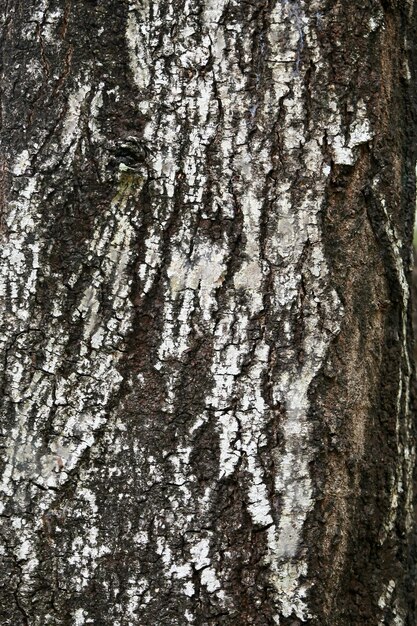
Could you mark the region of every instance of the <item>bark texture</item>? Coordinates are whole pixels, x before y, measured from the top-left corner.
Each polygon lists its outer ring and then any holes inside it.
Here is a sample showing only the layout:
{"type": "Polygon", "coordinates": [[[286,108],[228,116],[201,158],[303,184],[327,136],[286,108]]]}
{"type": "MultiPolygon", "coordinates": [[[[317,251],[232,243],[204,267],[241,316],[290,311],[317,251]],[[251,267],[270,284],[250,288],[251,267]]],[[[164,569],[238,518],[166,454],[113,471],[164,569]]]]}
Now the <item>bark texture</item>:
{"type": "Polygon", "coordinates": [[[414,0],[4,0],[1,10],[1,315],[1,519],[0,614],[4,626],[149,626],[218,625],[415,626],[415,438],[409,277],[415,181],[416,10],[414,0]]]}

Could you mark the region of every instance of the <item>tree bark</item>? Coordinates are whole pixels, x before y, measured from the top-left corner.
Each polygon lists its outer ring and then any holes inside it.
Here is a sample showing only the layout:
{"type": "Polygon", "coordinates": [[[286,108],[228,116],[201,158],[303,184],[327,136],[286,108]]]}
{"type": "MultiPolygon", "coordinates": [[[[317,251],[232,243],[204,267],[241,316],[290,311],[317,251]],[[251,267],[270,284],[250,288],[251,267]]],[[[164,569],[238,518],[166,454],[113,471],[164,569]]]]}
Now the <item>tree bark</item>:
{"type": "Polygon", "coordinates": [[[1,297],[1,519],[0,613],[2,625],[172,626],[222,624],[347,626],[416,625],[415,430],[410,291],[411,243],[415,196],[416,106],[416,9],[413,0],[42,0],[5,0],[2,7],[1,184],[1,297]]]}

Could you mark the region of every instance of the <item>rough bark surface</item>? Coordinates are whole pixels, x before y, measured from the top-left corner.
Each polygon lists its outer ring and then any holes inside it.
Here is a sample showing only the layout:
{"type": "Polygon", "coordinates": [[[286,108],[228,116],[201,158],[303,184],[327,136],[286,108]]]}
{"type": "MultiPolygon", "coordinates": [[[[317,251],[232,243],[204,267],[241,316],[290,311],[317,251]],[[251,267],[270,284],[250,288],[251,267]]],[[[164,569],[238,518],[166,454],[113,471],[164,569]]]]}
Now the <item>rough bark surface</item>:
{"type": "Polygon", "coordinates": [[[1,511],[0,620],[5,626],[94,625],[101,626],[254,624],[337,626],[414,625],[415,541],[414,489],[415,443],[410,332],[410,254],[415,194],[415,150],[416,20],[413,0],[4,0],[1,10],[1,249],[0,253],[1,333],[1,511]]]}

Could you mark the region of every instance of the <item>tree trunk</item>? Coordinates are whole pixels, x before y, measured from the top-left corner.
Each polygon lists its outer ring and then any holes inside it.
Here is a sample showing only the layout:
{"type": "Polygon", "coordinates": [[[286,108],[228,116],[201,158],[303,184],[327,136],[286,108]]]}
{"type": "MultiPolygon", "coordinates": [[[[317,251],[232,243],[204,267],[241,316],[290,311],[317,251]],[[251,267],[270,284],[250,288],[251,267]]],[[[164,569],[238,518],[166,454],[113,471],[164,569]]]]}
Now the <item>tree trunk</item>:
{"type": "Polygon", "coordinates": [[[183,626],[187,624],[360,626],[415,625],[415,430],[409,277],[415,190],[416,112],[416,13],[414,0],[4,0],[2,11],[1,186],[2,405],[0,614],[3,625],[183,626]]]}

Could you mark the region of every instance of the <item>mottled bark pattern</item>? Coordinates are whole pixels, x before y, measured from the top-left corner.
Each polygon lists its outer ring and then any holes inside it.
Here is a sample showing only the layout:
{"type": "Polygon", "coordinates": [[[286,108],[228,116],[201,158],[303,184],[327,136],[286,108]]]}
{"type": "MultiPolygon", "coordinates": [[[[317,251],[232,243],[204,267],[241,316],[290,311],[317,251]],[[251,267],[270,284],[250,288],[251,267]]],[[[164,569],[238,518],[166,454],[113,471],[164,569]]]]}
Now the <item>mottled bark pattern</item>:
{"type": "Polygon", "coordinates": [[[415,535],[413,478],[415,459],[410,321],[409,268],[415,181],[416,17],[412,0],[6,0],[2,4],[0,295],[1,299],[1,511],[0,622],[6,626],[125,626],[226,625],[414,626],[415,535]]]}

